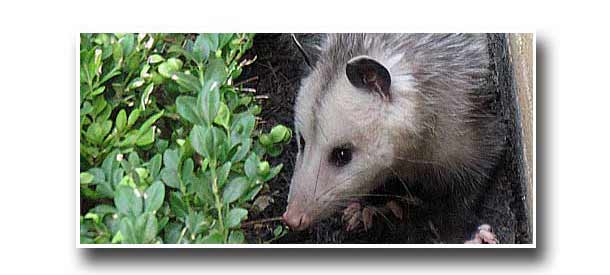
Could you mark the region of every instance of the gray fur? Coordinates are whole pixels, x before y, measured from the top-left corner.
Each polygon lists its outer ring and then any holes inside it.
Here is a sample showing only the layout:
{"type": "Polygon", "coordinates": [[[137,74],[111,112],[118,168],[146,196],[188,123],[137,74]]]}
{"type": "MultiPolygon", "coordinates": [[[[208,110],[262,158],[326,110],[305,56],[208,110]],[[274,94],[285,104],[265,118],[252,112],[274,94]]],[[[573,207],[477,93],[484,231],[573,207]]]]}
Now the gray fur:
{"type": "Polygon", "coordinates": [[[329,34],[322,37],[319,45],[309,47],[315,64],[309,75],[302,81],[295,107],[295,125],[297,136],[303,135],[306,142],[304,150],[299,149],[296,166],[291,184],[288,208],[299,209],[316,221],[329,215],[351,198],[367,194],[391,177],[397,177],[407,189],[416,187],[432,197],[450,195],[459,200],[469,202],[486,183],[503,148],[502,136],[496,115],[492,111],[489,104],[491,98],[485,87],[485,79],[488,75],[489,60],[486,35],[474,34],[329,34]],[[345,66],[350,59],[362,55],[368,56],[380,62],[390,71],[392,82],[390,89],[392,101],[384,101],[377,95],[352,87],[345,75],[345,66]],[[329,164],[326,157],[332,148],[346,142],[352,142],[355,146],[353,161],[345,167],[337,168],[329,164]]]}

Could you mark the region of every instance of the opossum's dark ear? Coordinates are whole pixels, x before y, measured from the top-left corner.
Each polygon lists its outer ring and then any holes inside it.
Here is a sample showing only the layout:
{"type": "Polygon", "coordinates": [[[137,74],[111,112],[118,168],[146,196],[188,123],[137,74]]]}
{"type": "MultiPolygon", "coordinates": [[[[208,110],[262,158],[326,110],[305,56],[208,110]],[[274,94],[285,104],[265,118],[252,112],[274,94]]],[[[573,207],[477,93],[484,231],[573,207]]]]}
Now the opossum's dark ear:
{"type": "Polygon", "coordinates": [[[367,56],[359,56],[351,59],[346,66],[346,74],[351,84],[358,88],[363,88],[379,94],[385,98],[390,98],[390,94],[391,76],[388,70],[379,62],[367,56]]]}

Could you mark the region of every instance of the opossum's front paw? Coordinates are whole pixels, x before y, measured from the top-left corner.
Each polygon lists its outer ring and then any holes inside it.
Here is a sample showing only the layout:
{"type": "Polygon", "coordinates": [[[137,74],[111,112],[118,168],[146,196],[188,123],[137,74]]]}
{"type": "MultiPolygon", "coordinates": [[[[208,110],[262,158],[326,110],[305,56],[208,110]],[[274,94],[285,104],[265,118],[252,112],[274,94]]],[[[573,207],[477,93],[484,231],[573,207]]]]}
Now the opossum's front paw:
{"type": "Polygon", "coordinates": [[[352,231],[359,228],[362,224],[365,230],[367,230],[372,227],[372,212],[369,208],[365,207],[364,208],[360,202],[350,202],[347,207],[343,212],[342,220],[346,225],[346,231],[352,231]]]}
{"type": "Polygon", "coordinates": [[[497,244],[498,242],[496,235],[492,232],[492,228],[491,226],[487,224],[483,224],[478,227],[477,231],[472,239],[465,242],[465,244],[497,244]]]}
{"type": "Polygon", "coordinates": [[[361,202],[352,202],[348,204],[347,208],[343,211],[343,215],[342,219],[346,226],[346,231],[352,231],[358,229],[362,225],[365,231],[368,231],[373,225],[373,218],[376,214],[380,214],[385,215],[385,213],[390,212],[397,218],[401,220],[403,216],[403,211],[401,206],[397,202],[393,201],[389,201],[384,207],[362,206],[361,202]]]}

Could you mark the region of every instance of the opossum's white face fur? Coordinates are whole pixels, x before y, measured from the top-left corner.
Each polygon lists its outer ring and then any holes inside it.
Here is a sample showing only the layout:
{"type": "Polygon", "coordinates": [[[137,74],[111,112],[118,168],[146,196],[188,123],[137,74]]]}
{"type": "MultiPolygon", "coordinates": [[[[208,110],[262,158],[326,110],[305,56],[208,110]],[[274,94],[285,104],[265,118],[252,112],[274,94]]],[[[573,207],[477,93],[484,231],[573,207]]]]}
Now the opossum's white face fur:
{"type": "MultiPolygon", "coordinates": [[[[295,110],[295,126],[299,149],[289,195],[289,205],[283,219],[294,229],[299,230],[307,228],[310,224],[329,215],[336,209],[346,205],[349,201],[365,195],[384,181],[383,176],[389,174],[395,159],[396,141],[401,139],[396,135],[408,136],[409,129],[415,129],[414,96],[409,95],[414,91],[409,76],[399,76],[398,71],[402,70],[394,60],[380,60],[367,56],[360,56],[351,60],[354,71],[350,77],[345,64],[331,83],[321,83],[316,81],[317,77],[310,77],[304,80],[297,99],[295,110]],[[387,75],[375,71],[376,69],[390,73],[387,75]],[[379,67],[371,69],[371,64],[379,67]],[[371,82],[367,84],[367,76],[371,82]]],[[[316,70],[313,74],[325,73],[316,70]]]]}

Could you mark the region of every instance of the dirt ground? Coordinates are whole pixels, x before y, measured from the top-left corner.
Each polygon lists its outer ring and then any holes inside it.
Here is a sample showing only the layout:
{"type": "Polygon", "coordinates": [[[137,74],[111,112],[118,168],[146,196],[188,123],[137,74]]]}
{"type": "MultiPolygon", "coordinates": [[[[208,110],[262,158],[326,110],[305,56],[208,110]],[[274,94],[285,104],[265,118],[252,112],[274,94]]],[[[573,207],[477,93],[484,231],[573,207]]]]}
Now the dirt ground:
{"type": "MultiPolygon", "coordinates": [[[[509,133],[506,137],[507,149],[488,188],[478,203],[474,213],[464,225],[449,228],[447,220],[447,210],[440,207],[434,211],[413,208],[408,210],[406,222],[393,220],[377,224],[367,232],[346,233],[342,228],[340,216],[336,215],[322,222],[305,232],[290,232],[275,243],[459,243],[466,239],[478,224],[485,223],[491,224],[501,243],[532,243],[532,233],[528,223],[529,211],[527,201],[529,195],[525,178],[524,163],[520,126],[521,122],[516,117],[519,109],[513,85],[512,69],[508,56],[509,52],[505,35],[489,35],[489,45],[493,74],[490,80],[496,96],[496,105],[509,133]]],[[[293,107],[300,80],[305,72],[305,61],[286,34],[259,34],[255,37],[254,46],[246,56],[250,58],[256,56],[258,60],[244,70],[241,79],[259,78],[244,85],[256,89],[258,94],[269,98],[261,100],[263,128],[267,129],[279,122],[293,129],[293,107]]],[[[272,203],[261,212],[251,214],[249,221],[272,218],[281,216],[287,204],[286,200],[297,151],[296,142],[294,138],[280,156],[270,161],[274,164],[283,163],[284,167],[280,174],[268,184],[270,188],[262,194],[272,198],[272,203]]],[[[247,237],[251,243],[271,238],[273,229],[281,223],[277,221],[258,225],[247,230],[247,237]]]]}

